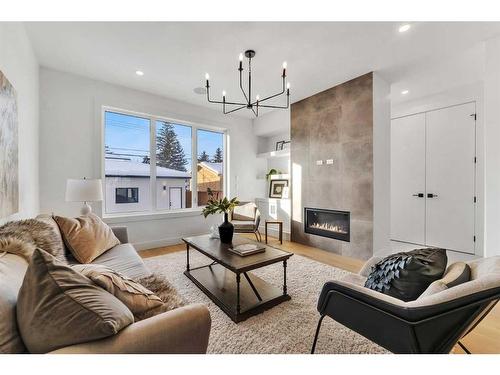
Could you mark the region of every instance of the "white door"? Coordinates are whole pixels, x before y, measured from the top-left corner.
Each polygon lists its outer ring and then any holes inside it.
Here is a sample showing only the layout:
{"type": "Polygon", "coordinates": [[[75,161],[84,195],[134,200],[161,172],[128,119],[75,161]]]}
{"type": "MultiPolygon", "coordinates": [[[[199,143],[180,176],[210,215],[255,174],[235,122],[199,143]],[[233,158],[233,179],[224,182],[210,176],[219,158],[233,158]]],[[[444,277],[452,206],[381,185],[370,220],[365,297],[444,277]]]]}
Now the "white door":
{"type": "Polygon", "coordinates": [[[180,187],[170,187],[169,190],[169,208],[172,209],[181,209],[182,207],[182,188],[180,187]]]}
{"type": "Polygon", "coordinates": [[[426,116],[426,189],[426,245],[433,246],[469,253],[474,253],[474,227],[475,205],[474,201],[475,191],[475,102],[429,112],[426,116]]]}
{"type": "Polygon", "coordinates": [[[425,117],[424,113],[391,120],[391,239],[425,245],[425,117]]]}

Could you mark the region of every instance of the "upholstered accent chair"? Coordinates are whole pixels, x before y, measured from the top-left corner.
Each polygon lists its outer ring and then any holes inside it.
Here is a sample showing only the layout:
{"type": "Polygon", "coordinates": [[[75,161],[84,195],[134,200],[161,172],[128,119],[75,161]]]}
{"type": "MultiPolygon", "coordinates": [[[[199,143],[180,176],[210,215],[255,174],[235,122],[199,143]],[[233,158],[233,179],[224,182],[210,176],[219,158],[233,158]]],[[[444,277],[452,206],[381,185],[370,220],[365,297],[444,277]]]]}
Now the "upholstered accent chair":
{"type": "MultiPolygon", "coordinates": [[[[314,353],[322,321],[327,316],[394,353],[449,353],[457,342],[468,354],[467,348],[459,341],[464,337],[491,311],[500,298],[500,256],[466,262],[471,268],[470,280],[452,287],[440,289],[430,286],[417,300],[406,302],[364,287],[364,283],[371,269],[382,258],[371,258],[358,274],[350,274],[338,281],[332,281],[325,283],[320,295],[317,307],[320,316],[312,349],[314,353]]],[[[447,273],[453,263],[444,274],[443,279],[447,277],[447,273]]]]}
{"type": "Polygon", "coordinates": [[[261,242],[262,238],[259,231],[260,219],[261,215],[255,203],[251,202],[241,202],[231,213],[230,221],[234,225],[234,229],[235,233],[254,233],[256,237],[257,241],[261,242]]]}

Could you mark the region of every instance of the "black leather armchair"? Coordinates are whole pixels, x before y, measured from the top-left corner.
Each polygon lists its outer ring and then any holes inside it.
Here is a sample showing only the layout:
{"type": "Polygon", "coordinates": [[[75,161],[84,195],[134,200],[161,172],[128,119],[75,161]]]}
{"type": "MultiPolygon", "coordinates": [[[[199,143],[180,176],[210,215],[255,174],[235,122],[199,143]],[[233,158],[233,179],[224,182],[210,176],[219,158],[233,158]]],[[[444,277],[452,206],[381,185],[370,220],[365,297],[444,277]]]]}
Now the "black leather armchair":
{"type": "Polygon", "coordinates": [[[347,280],[333,281],[325,283],[320,295],[317,307],[320,316],[312,349],[314,353],[322,321],[327,316],[394,353],[449,353],[453,346],[458,343],[468,352],[459,340],[469,333],[491,310],[500,299],[500,256],[468,262],[472,270],[472,276],[470,281],[431,295],[409,302],[405,302],[364,287],[365,275],[353,275],[347,280]]]}

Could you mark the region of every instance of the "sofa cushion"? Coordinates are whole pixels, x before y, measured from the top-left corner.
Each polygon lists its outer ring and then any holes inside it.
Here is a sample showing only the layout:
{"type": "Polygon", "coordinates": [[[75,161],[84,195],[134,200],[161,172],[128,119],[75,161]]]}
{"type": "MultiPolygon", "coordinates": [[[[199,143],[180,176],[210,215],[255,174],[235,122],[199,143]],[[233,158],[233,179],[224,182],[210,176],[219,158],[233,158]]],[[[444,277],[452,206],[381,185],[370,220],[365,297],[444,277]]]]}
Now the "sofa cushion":
{"type": "Polygon", "coordinates": [[[366,287],[405,301],[412,301],[417,299],[428,287],[434,281],[442,278],[445,270],[447,261],[446,250],[437,248],[425,248],[406,252],[396,253],[385,258],[374,266],[366,281],[365,286],[366,287]]]}
{"type": "Polygon", "coordinates": [[[162,300],[150,290],[126,276],[106,266],[97,264],[78,264],[71,267],[76,270],[93,281],[97,285],[112,294],[127,306],[132,312],[136,316],[143,314],[148,311],[158,307],[163,304],[162,300]]]}
{"type": "Polygon", "coordinates": [[[250,202],[251,203],[248,203],[237,206],[233,209],[232,216],[232,220],[251,221],[255,220],[255,213],[256,209],[255,204],[250,202]]]}
{"type": "Polygon", "coordinates": [[[100,219],[97,215],[91,213],[77,218],[70,218],[58,216],[53,216],[60,229],[65,243],[68,248],[76,259],[81,263],[89,263],[108,250],[120,243],[109,226],[100,219]]]}
{"type": "Polygon", "coordinates": [[[133,279],[149,276],[151,273],[145,265],[141,257],[137,253],[133,245],[128,243],[126,244],[121,244],[112,248],[94,260],[91,264],[101,264],[106,266],[133,279]]]}
{"type": "Polygon", "coordinates": [[[0,255],[0,353],[20,353],[27,352],[20,335],[17,324],[16,311],[16,306],[18,293],[23,281],[24,275],[28,266],[27,261],[23,258],[16,255],[4,253],[0,255]]]}
{"type": "Polygon", "coordinates": [[[56,259],[51,255],[40,249],[35,249],[27,270],[18,296],[17,309],[17,320],[22,339],[28,350],[33,353],[45,353],[69,345],[101,339],[115,334],[125,327],[134,322],[134,317],[128,308],[114,296],[95,285],[91,280],[56,259]]]}

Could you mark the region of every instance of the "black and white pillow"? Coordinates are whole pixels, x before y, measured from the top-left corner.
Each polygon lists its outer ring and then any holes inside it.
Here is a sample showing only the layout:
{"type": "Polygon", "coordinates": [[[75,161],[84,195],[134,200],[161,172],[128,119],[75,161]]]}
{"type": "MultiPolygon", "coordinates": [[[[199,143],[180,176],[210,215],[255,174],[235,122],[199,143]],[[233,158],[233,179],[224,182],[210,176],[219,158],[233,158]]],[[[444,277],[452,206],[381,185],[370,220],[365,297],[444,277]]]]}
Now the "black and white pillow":
{"type": "Polygon", "coordinates": [[[438,248],[424,248],[422,249],[416,249],[409,252],[402,252],[391,255],[374,265],[365,283],[365,287],[369,288],[404,301],[411,301],[417,299],[427,288],[434,281],[442,278],[446,268],[447,262],[446,250],[438,248]]]}

